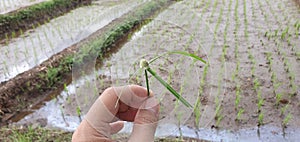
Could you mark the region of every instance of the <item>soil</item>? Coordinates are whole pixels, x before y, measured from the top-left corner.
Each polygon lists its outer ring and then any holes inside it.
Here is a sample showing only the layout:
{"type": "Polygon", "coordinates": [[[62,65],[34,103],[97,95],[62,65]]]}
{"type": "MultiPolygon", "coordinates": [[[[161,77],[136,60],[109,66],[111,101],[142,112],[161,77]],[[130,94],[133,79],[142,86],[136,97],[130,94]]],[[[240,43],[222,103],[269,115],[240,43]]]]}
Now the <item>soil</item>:
{"type": "Polygon", "coordinates": [[[300,0],[294,0],[298,5],[300,8],[300,0]]]}

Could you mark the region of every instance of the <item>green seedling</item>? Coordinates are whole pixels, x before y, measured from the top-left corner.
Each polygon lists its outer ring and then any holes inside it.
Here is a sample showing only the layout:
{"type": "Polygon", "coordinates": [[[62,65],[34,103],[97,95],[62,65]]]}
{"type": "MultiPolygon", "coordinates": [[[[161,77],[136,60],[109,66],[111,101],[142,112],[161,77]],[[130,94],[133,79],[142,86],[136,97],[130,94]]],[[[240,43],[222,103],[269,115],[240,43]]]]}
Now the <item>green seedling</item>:
{"type": "Polygon", "coordinates": [[[244,109],[243,108],[239,109],[239,110],[237,114],[236,120],[241,120],[241,117],[244,112],[244,109]]]}
{"type": "Polygon", "coordinates": [[[277,78],[275,73],[273,71],[271,74],[271,82],[273,83],[277,82],[277,78]]]}
{"type": "Polygon", "coordinates": [[[286,128],[289,122],[292,118],[292,116],[290,112],[284,119],[282,122],[282,126],[286,128]]]}
{"type": "Polygon", "coordinates": [[[289,29],[289,27],[286,27],[284,31],[283,31],[281,35],[281,39],[285,39],[288,33],[289,29]]]}
{"type": "Polygon", "coordinates": [[[278,30],[275,30],[275,35],[277,38],[278,34],[278,30]]]}
{"type": "Polygon", "coordinates": [[[288,108],[290,106],[288,104],[286,105],[285,106],[281,108],[280,112],[281,116],[283,116],[288,108]]]}
{"type": "Polygon", "coordinates": [[[168,52],[165,54],[163,54],[149,61],[149,62],[144,59],[140,60],[140,68],[144,70],[145,74],[146,83],[148,95],[148,97],[150,93],[149,92],[150,88],[148,78],[148,72],[153,76],[168,90],[181,102],[187,107],[192,108],[192,105],[187,101],[177,92],[176,92],[174,88],[173,88],[157,74],[154,70],[150,68],[150,64],[159,58],[165,56],[167,54],[178,54],[190,57],[197,60],[204,62],[202,63],[207,63],[203,59],[193,54],[185,52],[179,51],[171,51],[173,52],[168,52]]]}
{"type": "Polygon", "coordinates": [[[236,93],[235,106],[236,110],[237,109],[240,102],[240,87],[241,86],[237,85],[236,93]]]}
{"type": "Polygon", "coordinates": [[[82,120],[81,115],[81,110],[80,106],[77,106],[76,108],[76,112],[81,123],[82,120]]]}
{"type": "Polygon", "coordinates": [[[255,78],[254,82],[253,80],[254,85],[254,89],[257,90],[259,89],[260,84],[257,78],[255,78]]]}
{"type": "Polygon", "coordinates": [[[221,116],[217,117],[216,127],[219,127],[220,123],[223,118],[223,116],[219,115],[221,116]]]}
{"type": "Polygon", "coordinates": [[[261,112],[258,117],[258,126],[264,125],[263,124],[264,114],[261,112]]]}
{"type": "Polygon", "coordinates": [[[264,102],[264,100],[263,99],[259,99],[258,104],[258,111],[261,111],[261,108],[264,102]]]}
{"type": "Polygon", "coordinates": [[[276,94],[276,101],[275,105],[278,106],[279,106],[280,101],[282,97],[282,95],[283,94],[280,93],[276,94]]]}

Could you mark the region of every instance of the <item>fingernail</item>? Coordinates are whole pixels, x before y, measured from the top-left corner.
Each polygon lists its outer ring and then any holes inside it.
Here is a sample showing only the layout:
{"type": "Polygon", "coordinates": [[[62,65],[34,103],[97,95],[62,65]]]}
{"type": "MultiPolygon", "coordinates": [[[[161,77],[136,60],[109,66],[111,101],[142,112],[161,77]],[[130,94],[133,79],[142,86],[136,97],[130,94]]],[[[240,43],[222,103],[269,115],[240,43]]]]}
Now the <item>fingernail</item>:
{"type": "Polygon", "coordinates": [[[150,97],[154,97],[154,94],[152,90],[149,90],[150,95],[149,93],[149,95],[150,97]]]}

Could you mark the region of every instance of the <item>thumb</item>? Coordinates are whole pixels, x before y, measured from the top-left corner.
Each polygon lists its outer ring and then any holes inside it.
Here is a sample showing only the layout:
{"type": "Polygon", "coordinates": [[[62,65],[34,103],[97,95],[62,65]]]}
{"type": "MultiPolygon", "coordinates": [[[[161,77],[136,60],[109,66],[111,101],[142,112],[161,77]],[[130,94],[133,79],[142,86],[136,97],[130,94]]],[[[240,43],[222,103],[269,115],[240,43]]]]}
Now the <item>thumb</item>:
{"type": "Polygon", "coordinates": [[[154,97],[148,98],[139,110],[136,115],[134,122],[133,130],[129,139],[130,142],[141,142],[139,141],[148,142],[153,142],[158,120],[159,109],[159,105],[157,100],[154,97]],[[148,107],[149,105],[150,107],[150,108],[148,107]]]}

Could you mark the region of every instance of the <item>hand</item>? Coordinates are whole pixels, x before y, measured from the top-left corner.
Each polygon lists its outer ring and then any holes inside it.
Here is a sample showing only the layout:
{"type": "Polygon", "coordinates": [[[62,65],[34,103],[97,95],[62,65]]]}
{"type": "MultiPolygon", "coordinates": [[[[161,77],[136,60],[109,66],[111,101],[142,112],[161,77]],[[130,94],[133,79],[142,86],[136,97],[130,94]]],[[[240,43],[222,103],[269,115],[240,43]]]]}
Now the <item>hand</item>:
{"type": "Polygon", "coordinates": [[[134,122],[133,131],[129,138],[129,141],[144,141],[142,142],[154,141],[154,136],[157,125],[159,108],[159,105],[157,101],[153,96],[153,94],[150,90],[150,95],[149,97],[146,88],[136,85],[128,85],[130,86],[116,87],[111,87],[105,90],[99,98],[95,102],[86,115],[85,118],[74,133],[71,141],[111,141],[111,134],[114,134],[120,131],[124,126],[124,121],[134,122]]]}

